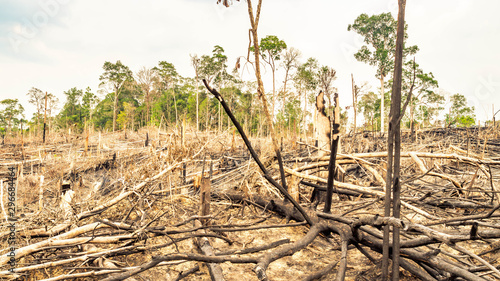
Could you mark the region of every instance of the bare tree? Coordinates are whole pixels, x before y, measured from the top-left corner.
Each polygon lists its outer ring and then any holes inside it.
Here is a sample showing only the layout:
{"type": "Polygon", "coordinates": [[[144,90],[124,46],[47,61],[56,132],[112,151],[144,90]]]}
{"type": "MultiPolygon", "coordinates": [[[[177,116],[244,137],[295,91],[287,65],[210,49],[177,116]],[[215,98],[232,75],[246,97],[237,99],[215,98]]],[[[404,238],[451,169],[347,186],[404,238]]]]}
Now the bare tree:
{"type": "Polygon", "coordinates": [[[353,119],[354,123],[353,134],[356,134],[357,126],[357,118],[358,100],[365,92],[368,88],[369,87],[367,82],[364,82],[361,86],[357,85],[356,84],[352,74],[351,72],[352,86],[352,91],[353,105],[352,103],[353,111],[353,119]]]}
{"type": "Polygon", "coordinates": [[[286,93],[287,87],[287,82],[291,80],[291,72],[293,68],[297,68],[299,63],[298,60],[301,56],[301,52],[297,49],[291,47],[284,53],[283,58],[282,66],[283,66],[285,70],[285,74],[283,90],[283,97],[286,93]]]}
{"type": "Polygon", "coordinates": [[[28,91],[27,95],[29,99],[29,103],[35,105],[37,111],[36,114],[36,125],[38,126],[40,123],[41,117],[43,116],[45,99],[45,93],[39,89],[34,87],[33,87],[28,91]]]}
{"type": "Polygon", "coordinates": [[[146,105],[146,125],[150,120],[150,110],[151,96],[154,90],[154,85],[157,78],[155,71],[152,69],[144,67],[142,67],[137,73],[135,78],[138,84],[141,88],[144,94],[144,102],[146,105]]]}

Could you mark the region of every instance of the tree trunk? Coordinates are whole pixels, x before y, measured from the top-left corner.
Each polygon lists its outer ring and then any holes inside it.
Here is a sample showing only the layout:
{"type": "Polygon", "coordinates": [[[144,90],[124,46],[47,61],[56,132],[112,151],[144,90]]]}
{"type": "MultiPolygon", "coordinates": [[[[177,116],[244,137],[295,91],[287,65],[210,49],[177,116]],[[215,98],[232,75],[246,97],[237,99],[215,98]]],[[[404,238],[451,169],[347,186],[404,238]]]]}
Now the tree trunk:
{"type": "Polygon", "coordinates": [[[113,105],[113,132],[115,131],[116,127],[117,108],[118,100],[118,88],[115,88],[114,102],[113,105]]]}
{"type": "Polygon", "coordinates": [[[283,163],[280,150],[277,142],[274,129],[272,116],[270,114],[266,97],[261,76],[260,70],[259,49],[257,30],[260,16],[260,12],[262,3],[262,0],[258,0],[257,13],[254,19],[253,10],[251,0],[247,0],[248,8],[248,12],[250,17],[251,25],[251,32],[254,46],[255,62],[255,70],[258,86],[257,92],[262,102],[264,111],[268,125],[270,134],[271,134],[272,144],[277,157],[280,170],[281,178],[281,184],[284,190],[288,190],[286,183],[286,179],[283,167],[283,163]]]}
{"type": "Polygon", "coordinates": [[[176,128],[178,125],[178,112],[176,104],[176,100],[175,93],[173,90],[174,105],[175,109],[175,112],[176,116],[175,114],[176,120],[176,128]]]}
{"type": "Polygon", "coordinates": [[[356,121],[357,109],[356,111],[357,103],[357,96],[356,89],[354,81],[353,75],[351,72],[352,84],[352,89],[353,105],[354,117],[353,115],[354,121],[353,119],[354,123],[353,133],[355,136],[356,132],[356,127],[357,129],[356,121]]]}
{"type": "Polygon", "coordinates": [[[146,111],[147,109],[146,116],[146,127],[150,119],[150,103],[149,98],[150,98],[149,94],[149,90],[147,90],[146,93],[146,111]]]}
{"type": "Polygon", "coordinates": [[[384,86],[384,75],[381,75],[380,79],[381,85],[381,113],[380,117],[381,123],[380,131],[383,133],[385,129],[384,122],[384,112],[385,110],[384,105],[385,101],[384,86]]]}
{"type": "Polygon", "coordinates": [[[303,120],[303,127],[304,139],[308,138],[307,137],[306,119],[307,105],[307,95],[308,94],[304,93],[304,103],[303,120]]]}
{"type": "Polygon", "coordinates": [[[414,107],[412,103],[413,103],[413,96],[411,96],[410,101],[410,129],[411,133],[410,136],[413,141],[415,137],[414,114],[414,107]]]}
{"type": "MultiPolygon", "coordinates": [[[[392,84],[391,104],[389,121],[388,142],[387,163],[386,184],[385,207],[384,213],[385,217],[390,217],[391,195],[392,190],[393,218],[399,218],[401,205],[400,196],[400,152],[401,148],[400,129],[401,101],[402,67],[404,36],[404,17],[406,0],[398,0],[399,5],[395,60],[393,86],[392,84]]],[[[399,281],[400,249],[400,229],[394,225],[393,229],[392,252],[392,259],[393,263],[392,272],[392,281],[399,281]]],[[[382,280],[388,280],[389,256],[389,232],[390,230],[388,226],[384,226],[383,249],[382,276],[382,280]]]]}
{"type": "Polygon", "coordinates": [[[198,78],[198,74],[196,73],[196,106],[196,130],[199,131],[199,102],[198,98],[199,94],[198,92],[199,92],[198,78]]]}
{"type": "Polygon", "coordinates": [[[208,95],[207,96],[206,111],[206,124],[205,131],[208,131],[209,127],[209,100],[210,102],[208,95]]]}
{"type": "Polygon", "coordinates": [[[45,103],[44,116],[43,133],[43,143],[45,143],[46,137],[46,120],[47,104],[47,93],[46,91],[45,98],[45,103]]]}
{"type": "Polygon", "coordinates": [[[273,85],[273,95],[272,106],[272,110],[271,114],[273,118],[274,117],[275,111],[276,96],[275,87],[275,72],[274,63],[273,61],[272,69],[273,85]]]}

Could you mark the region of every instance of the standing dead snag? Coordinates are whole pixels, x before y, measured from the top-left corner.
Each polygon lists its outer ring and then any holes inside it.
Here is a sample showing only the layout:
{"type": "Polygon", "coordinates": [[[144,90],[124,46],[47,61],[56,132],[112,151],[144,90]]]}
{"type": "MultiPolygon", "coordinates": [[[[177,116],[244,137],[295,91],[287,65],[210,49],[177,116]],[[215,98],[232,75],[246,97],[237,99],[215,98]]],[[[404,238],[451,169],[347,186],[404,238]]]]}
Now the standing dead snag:
{"type": "MultiPolygon", "coordinates": [[[[208,216],[210,213],[210,194],[211,186],[210,179],[209,177],[205,177],[201,174],[200,195],[200,216],[205,217],[203,216],[208,216]]],[[[205,225],[208,225],[208,219],[202,219],[202,223],[205,225]]]]}
{"type": "Polygon", "coordinates": [[[335,104],[335,108],[333,124],[333,132],[331,144],[329,165],[328,166],[328,176],[326,197],[324,211],[325,213],[329,213],[331,209],[332,198],[333,194],[333,190],[336,162],[336,156],[338,148],[339,142],[340,117],[340,111],[338,93],[335,93],[334,100],[335,104]]]}
{"type": "MultiPolygon", "coordinates": [[[[202,173],[201,177],[200,196],[200,216],[205,217],[210,215],[210,206],[211,186],[210,177],[205,177],[202,173]]],[[[196,240],[199,249],[207,256],[215,256],[214,250],[209,241],[207,237],[201,237],[196,240]]],[[[222,270],[219,264],[213,263],[207,263],[208,270],[212,280],[222,281],[225,280],[223,274],[222,270]]],[[[195,221],[195,227],[208,226],[209,222],[207,218],[202,219],[195,221]]],[[[203,234],[208,231],[201,229],[197,231],[199,234],[203,234]]]]}
{"type": "Polygon", "coordinates": [[[326,156],[327,154],[326,150],[331,146],[330,136],[331,134],[331,129],[330,118],[326,115],[325,110],[325,105],[324,94],[321,90],[316,99],[317,116],[317,121],[316,128],[317,126],[318,148],[318,157],[326,156]]]}
{"type": "MultiPolygon", "coordinates": [[[[393,192],[392,196],[393,208],[393,217],[399,218],[401,205],[400,196],[400,155],[401,145],[400,126],[401,104],[402,65],[404,42],[404,21],[406,0],[398,0],[399,5],[395,60],[394,75],[392,88],[390,113],[389,118],[387,164],[386,184],[385,207],[384,213],[385,217],[390,217],[391,195],[391,191],[393,192]]],[[[397,226],[393,226],[393,233],[392,258],[393,263],[392,274],[392,280],[399,281],[399,267],[400,263],[399,259],[400,253],[400,230],[397,226]]],[[[389,225],[384,226],[383,248],[382,279],[388,280],[389,262],[389,225]]]]}

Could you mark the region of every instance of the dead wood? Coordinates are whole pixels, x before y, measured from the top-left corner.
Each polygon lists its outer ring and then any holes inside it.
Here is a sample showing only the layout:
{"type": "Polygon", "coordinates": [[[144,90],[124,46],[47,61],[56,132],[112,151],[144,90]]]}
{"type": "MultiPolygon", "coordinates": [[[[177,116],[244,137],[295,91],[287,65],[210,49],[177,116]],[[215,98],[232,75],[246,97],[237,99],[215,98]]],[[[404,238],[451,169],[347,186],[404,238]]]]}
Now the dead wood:
{"type": "MultiPolygon", "coordinates": [[[[277,161],[261,139],[250,141],[263,147],[259,160],[265,168],[265,174],[242,148],[243,142],[235,140],[233,153],[230,131],[218,136],[190,133],[187,127],[184,148],[174,146],[174,133],[149,134],[150,146],[144,147],[145,132],[140,134],[130,130],[126,142],[120,132],[102,137],[100,142],[108,148],[98,158],[97,137],[89,135],[87,156],[84,155],[85,138],[80,138],[78,147],[69,142],[66,146],[53,147],[49,140],[47,147],[64,156],[59,159],[47,156],[42,167],[31,174],[31,161],[24,165],[24,179],[19,181],[21,200],[28,198],[20,211],[18,237],[22,237],[15,274],[29,280],[57,280],[90,278],[116,280],[121,278],[174,279],[180,277],[190,280],[209,278],[209,273],[198,268],[196,262],[218,264],[228,280],[235,276],[247,279],[256,278],[257,273],[272,280],[294,280],[321,275],[323,280],[351,280],[364,271],[370,281],[380,277],[380,261],[383,245],[381,228],[387,225],[401,228],[401,280],[495,280],[500,237],[499,218],[496,189],[498,185],[498,157],[495,153],[495,139],[480,141],[481,146],[469,146],[469,156],[449,146],[466,147],[466,131],[450,129],[419,132],[417,143],[403,143],[401,182],[402,217],[398,220],[383,217],[381,201],[384,195],[385,152],[375,150],[358,139],[359,147],[345,145],[354,141],[343,138],[344,153],[337,155],[336,167],[344,176],[333,181],[332,209],[330,214],[314,211],[308,199],[314,190],[326,191],[327,178],[319,173],[326,170],[330,158],[311,157],[315,152],[307,139],[298,149],[284,138],[282,152],[286,174],[298,181],[298,197],[292,197],[313,223],[308,223],[298,208],[281,200],[285,196],[267,177],[277,180],[280,176],[277,161]],[[211,180],[210,215],[200,216],[200,191],[183,182],[182,171],[186,171],[186,178],[202,174],[203,153],[212,156],[213,170],[219,172],[211,180]],[[78,178],[70,188],[76,193],[70,204],[73,214],[65,220],[62,214],[57,193],[53,189],[61,175],[60,170],[68,171],[72,161],[78,178]],[[210,241],[214,255],[200,254],[192,242],[210,241]],[[116,151],[113,167],[98,169],[93,168],[110,159],[116,151]],[[43,209],[39,212],[39,186],[43,187],[43,209]],[[190,226],[194,220],[207,221],[209,225],[190,226]],[[38,192],[32,197],[23,191],[33,187],[38,192]],[[467,192],[462,193],[449,178],[459,183],[467,192]],[[348,194],[350,199],[339,200],[336,194],[348,194]],[[158,135],[166,147],[152,147],[159,142],[158,135]],[[117,135],[119,139],[114,143],[105,139],[117,135]],[[459,134],[464,134],[463,143],[457,141],[459,134]],[[221,159],[235,162],[225,165],[221,159]],[[215,139],[222,140],[212,147],[215,139]],[[423,136],[428,142],[420,142],[423,136]]],[[[38,150],[26,146],[26,159],[38,158],[38,150]]],[[[1,278],[10,277],[7,264],[0,272],[1,278]]],[[[2,235],[9,235],[3,222],[2,235]]],[[[471,128],[469,135],[477,134],[471,128]]]]}

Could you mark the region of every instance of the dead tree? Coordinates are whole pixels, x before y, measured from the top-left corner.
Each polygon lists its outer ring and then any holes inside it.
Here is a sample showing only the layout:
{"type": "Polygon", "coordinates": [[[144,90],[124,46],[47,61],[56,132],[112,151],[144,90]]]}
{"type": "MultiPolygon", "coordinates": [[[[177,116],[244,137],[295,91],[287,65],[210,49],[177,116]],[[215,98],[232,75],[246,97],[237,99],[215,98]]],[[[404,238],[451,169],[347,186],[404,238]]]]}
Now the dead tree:
{"type": "MultiPolygon", "coordinates": [[[[388,146],[387,167],[386,184],[385,207],[384,213],[385,217],[390,217],[391,213],[390,209],[392,200],[393,210],[392,217],[399,219],[401,206],[400,195],[400,159],[401,141],[400,130],[401,98],[402,65],[404,42],[404,21],[406,0],[399,0],[398,24],[396,44],[394,75],[391,99],[391,105],[389,119],[390,119],[388,131],[388,146]]],[[[392,280],[399,280],[399,268],[400,262],[399,258],[400,252],[400,230],[397,226],[393,226],[392,262],[393,261],[392,280]]],[[[389,256],[389,237],[390,225],[384,226],[382,276],[383,280],[388,280],[389,256]]]]}

